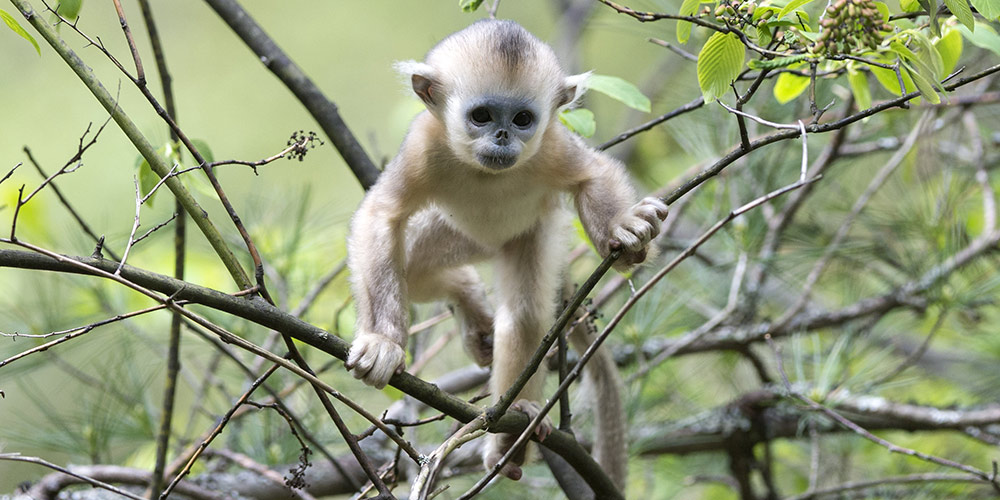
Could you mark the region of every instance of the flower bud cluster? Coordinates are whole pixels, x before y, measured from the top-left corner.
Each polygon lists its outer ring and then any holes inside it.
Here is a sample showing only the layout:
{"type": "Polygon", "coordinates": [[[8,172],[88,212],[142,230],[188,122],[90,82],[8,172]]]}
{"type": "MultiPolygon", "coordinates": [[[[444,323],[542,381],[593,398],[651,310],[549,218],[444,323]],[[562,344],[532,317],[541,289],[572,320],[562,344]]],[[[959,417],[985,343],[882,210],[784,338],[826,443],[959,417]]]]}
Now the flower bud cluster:
{"type": "Polygon", "coordinates": [[[752,0],[743,1],[741,0],[722,0],[713,11],[710,7],[705,6],[701,12],[702,17],[712,14],[718,19],[728,24],[742,28],[753,23],[753,14],[757,7],[756,1],[752,0]]]}
{"type": "Polygon", "coordinates": [[[891,32],[892,28],[882,17],[873,0],[837,0],[826,9],[826,17],[820,22],[821,34],[813,46],[813,52],[817,54],[830,55],[848,54],[868,50],[874,50],[883,41],[883,32],[891,32]]]}

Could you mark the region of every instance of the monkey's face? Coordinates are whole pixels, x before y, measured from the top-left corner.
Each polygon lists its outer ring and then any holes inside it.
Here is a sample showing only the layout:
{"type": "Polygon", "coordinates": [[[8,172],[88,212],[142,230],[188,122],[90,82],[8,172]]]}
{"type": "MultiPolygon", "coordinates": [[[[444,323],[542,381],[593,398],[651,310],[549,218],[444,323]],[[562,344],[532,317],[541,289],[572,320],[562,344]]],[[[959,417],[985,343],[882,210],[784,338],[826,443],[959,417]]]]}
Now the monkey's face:
{"type": "Polygon", "coordinates": [[[484,96],[468,100],[459,111],[462,122],[462,128],[467,136],[467,141],[462,141],[468,149],[465,153],[483,167],[492,171],[499,171],[507,169],[517,164],[519,159],[525,159],[533,154],[536,148],[533,139],[539,129],[540,122],[543,117],[532,101],[522,98],[502,96],[484,96]]]}

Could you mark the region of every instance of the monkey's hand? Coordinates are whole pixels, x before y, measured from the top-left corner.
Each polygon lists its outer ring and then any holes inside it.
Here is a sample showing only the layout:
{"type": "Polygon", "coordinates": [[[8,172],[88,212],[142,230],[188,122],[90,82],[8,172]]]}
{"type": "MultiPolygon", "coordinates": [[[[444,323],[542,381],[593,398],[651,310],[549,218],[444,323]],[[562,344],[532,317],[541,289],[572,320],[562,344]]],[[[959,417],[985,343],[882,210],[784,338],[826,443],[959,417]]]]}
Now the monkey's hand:
{"type": "Polygon", "coordinates": [[[383,389],[392,376],[403,371],[405,367],[405,354],[403,348],[396,342],[382,335],[373,333],[359,332],[352,343],[345,365],[354,377],[379,389],[383,389]]]}
{"type": "MultiPolygon", "coordinates": [[[[512,447],[518,436],[514,434],[499,433],[491,436],[486,445],[483,457],[486,470],[490,470],[496,466],[502,456],[512,447]]],[[[500,469],[500,474],[516,481],[522,477],[522,471],[520,466],[524,464],[527,455],[523,447],[519,452],[515,453],[510,460],[500,469]]],[[[519,399],[510,406],[511,410],[519,411],[526,414],[530,419],[534,419],[540,412],[539,404],[526,399],[519,399]]],[[[550,435],[554,428],[550,419],[546,416],[533,431],[540,443],[550,435]]]]}
{"type": "MultiPolygon", "coordinates": [[[[535,402],[525,399],[519,399],[511,405],[511,409],[525,413],[532,421],[541,411],[541,407],[535,402]]],[[[552,432],[554,427],[550,418],[546,415],[534,431],[539,442],[543,442],[552,432]]]]}
{"type": "Polygon", "coordinates": [[[611,224],[609,250],[622,250],[621,255],[614,266],[617,270],[622,271],[628,270],[633,265],[641,263],[647,259],[647,244],[660,233],[660,222],[668,215],[668,206],[656,197],[646,197],[615,218],[611,224]]]}

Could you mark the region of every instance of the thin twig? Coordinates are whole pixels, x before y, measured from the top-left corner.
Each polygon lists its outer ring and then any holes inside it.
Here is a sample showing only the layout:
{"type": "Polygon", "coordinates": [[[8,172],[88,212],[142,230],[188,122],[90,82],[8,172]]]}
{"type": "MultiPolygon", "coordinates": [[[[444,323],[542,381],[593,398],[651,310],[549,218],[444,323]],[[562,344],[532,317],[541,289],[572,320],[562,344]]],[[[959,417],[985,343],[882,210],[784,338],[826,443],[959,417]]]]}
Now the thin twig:
{"type": "Polygon", "coordinates": [[[280,367],[276,364],[270,367],[259,377],[250,386],[230,408],[223,416],[206,439],[202,440],[200,444],[184,466],[167,485],[160,494],[160,500],[165,500],[181,479],[189,473],[191,468],[202,453],[221,432],[239,407],[246,403],[255,390],[272,374],[280,367]]]}
{"type": "Polygon", "coordinates": [[[23,462],[37,464],[73,477],[93,486],[99,488],[109,491],[134,500],[147,500],[142,497],[133,494],[125,490],[120,489],[110,484],[82,475],[75,473],[71,469],[65,468],[37,457],[22,456],[18,453],[0,453],[0,460],[23,462]]]}
{"type": "Polygon", "coordinates": [[[769,335],[765,335],[765,339],[773,351],[776,361],[777,367],[785,389],[790,396],[802,402],[811,410],[822,413],[842,426],[868,440],[885,448],[892,453],[899,453],[914,457],[920,460],[942,466],[956,469],[972,475],[993,486],[996,491],[1000,493],[1000,484],[997,477],[979,469],[947,459],[927,454],[911,449],[896,445],[875,435],[828,407],[813,400],[793,387],[784,369],[780,347],[769,335]]]}

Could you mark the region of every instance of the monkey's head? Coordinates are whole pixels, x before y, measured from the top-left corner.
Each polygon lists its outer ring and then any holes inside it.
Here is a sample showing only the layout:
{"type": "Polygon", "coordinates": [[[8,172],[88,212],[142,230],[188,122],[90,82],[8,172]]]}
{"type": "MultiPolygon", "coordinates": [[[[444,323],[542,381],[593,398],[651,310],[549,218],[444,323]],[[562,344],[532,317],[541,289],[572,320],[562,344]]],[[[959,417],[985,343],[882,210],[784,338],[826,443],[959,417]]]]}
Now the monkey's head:
{"type": "Polygon", "coordinates": [[[409,61],[397,64],[397,68],[410,78],[413,89],[433,115],[446,127],[448,144],[454,153],[466,163],[489,172],[500,172],[516,166],[531,158],[538,150],[545,130],[553,123],[559,109],[571,103],[578,97],[587,75],[567,76],[550,48],[513,21],[483,20],[451,35],[440,42],[428,54],[424,63],[409,61]]]}

